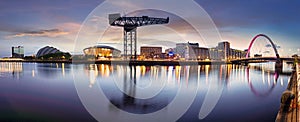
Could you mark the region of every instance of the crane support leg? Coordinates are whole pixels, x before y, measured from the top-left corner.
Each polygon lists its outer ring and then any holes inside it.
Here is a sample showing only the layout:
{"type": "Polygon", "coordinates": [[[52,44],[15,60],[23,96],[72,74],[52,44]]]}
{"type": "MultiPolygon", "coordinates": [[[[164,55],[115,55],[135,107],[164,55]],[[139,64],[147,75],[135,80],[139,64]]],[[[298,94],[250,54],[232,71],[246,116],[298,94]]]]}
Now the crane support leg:
{"type": "Polygon", "coordinates": [[[124,59],[127,60],[134,60],[132,59],[136,60],[137,58],[137,28],[133,28],[135,29],[129,29],[131,30],[124,29],[124,59]]]}

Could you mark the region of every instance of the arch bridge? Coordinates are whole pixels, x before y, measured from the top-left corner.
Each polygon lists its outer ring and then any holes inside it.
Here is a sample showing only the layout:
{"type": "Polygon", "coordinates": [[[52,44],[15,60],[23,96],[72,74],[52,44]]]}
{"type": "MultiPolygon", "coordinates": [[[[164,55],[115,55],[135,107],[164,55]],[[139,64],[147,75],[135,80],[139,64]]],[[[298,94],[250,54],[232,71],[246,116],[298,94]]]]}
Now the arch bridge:
{"type": "Polygon", "coordinates": [[[231,60],[231,62],[237,64],[241,64],[248,65],[250,63],[257,63],[268,62],[273,61],[271,62],[276,62],[275,67],[275,69],[280,69],[280,71],[282,71],[283,63],[282,65],[283,60],[289,61],[293,61],[295,59],[291,58],[284,58],[280,57],[280,56],[277,49],[275,44],[274,43],[271,38],[264,34],[258,34],[252,39],[249,46],[248,45],[248,50],[246,55],[245,58],[233,60],[231,60]],[[256,41],[258,40],[256,39],[260,37],[262,37],[266,38],[271,45],[275,54],[275,57],[250,57],[250,52],[255,41],[256,41]]]}
{"type": "Polygon", "coordinates": [[[245,63],[257,63],[271,61],[282,62],[283,60],[292,61],[293,61],[293,58],[286,58],[280,57],[280,56],[277,49],[275,44],[272,40],[271,38],[264,34],[259,34],[255,36],[251,41],[249,47],[248,45],[248,50],[246,54],[245,58],[239,59],[235,59],[230,61],[234,63],[240,63],[238,62],[245,63]],[[254,42],[258,40],[256,39],[260,37],[262,37],[266,38],[271,45],[273,50],[275,54],[275,57],[250,57],[250,52],[252,49],[254,42]]]}

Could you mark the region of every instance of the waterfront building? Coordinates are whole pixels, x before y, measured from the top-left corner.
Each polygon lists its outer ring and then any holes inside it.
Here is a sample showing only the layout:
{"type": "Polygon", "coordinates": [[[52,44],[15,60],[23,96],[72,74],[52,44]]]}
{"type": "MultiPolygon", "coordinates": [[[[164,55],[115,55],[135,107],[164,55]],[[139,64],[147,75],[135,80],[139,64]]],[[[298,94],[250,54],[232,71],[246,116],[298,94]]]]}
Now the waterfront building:
{"type": "Polygon", "coordinates": [[[165,53],[169,55],[174,55],[175,51],[175,49],[173,48],[169,48],[165,50],[165,53]]]}
{"type": "Polygon", "coordinates": [[[36,58],[40,59],[51,60],[69,59],[71,58],[71,54],[69,53],[63,52],[59,50],[56,48],[48,46],[46,46],[40,49],[39,50],[36,55],[36,58]]]}
{"type": "Polygon", "coordinates": [[[219,42],[217,46],[215,47],[209,48],[201,47],[200,48],[198,43],[177,43],[175,48],[170,48],[165,50],[166,54],[167,54],[168,58],[170,58],[169,54],[176,56],[172,58],[175,58],[177,55],[177,57],[182,59],[183,60],[204,60],[208,59],[213,60],[223,60],[240,59],[245,57],[247,53],[247,50],[243,50],[245,51],[230,48],[230,43],[226,41],[223,42],[219,42]]]}
{"type": "Polygon", "coordinates": [[[142,56],[146,58],[161,58],[160,55],[161,57],[162,51],[162,47],[158,47],[146,46],[142,46],[141,48],[140,46],[141,56],[142,56]]]}
{"type": "Polygon", "coordinates": [[[24,47],[22,46],[18,46],[16,47],[12,47],[12,58],[24,58],[24,47]]]}
{"type": "Polygon", "coordinates": [[[217,47],[219,50],[219,56],[222,61],[222,59],[224,60],[231,59],[229,58],[231,54],[230,55],[231,49],[230,51],[231,47],[230,49],[230,43],[226,41],[222,42],[219,42],[217,47]]]}
{"type": "Polygon", "coordinates": [[[171,59],[172,59],[176,58],[175,49],[173,48],[169,48],[165,50],[166,58],[171,59]]]}
{"type": "Polygon", "coordinates": [[[238,59],[240,56],[240,51],[235,49],[230,49],[230,57],[229,55],[228,59],[238,59]]]}
{"type": "Polygon", "coordinates": [[[247,50],[241,51],[243,50],[231,49],[231,59],[239,59],[247,57],[246,56],[247,50]]]}
{"type": "Polygon", "coordinates": [[[230,43],[226,41],[225,42],[221,42],[217,44],[219,45],[213,48],[210,48],[209,51],[210,58],[213,60],[224,60],[239,59],[244,58],[246,56],[247,50],[243,50],[245,51],[230,48],[230,43]]]}
{"type": "Polygon", "coordinates": [[[201,60],[210,59],[209,50],[208,48],[202,47],[196,47],[198,48],[194,48],[194,51],[196,55],[198,60],[201,60]]]}
{"type": "Polygon", "coordinates": [[[215,47],[211,48],[209,50],[210,59],[213,60],[219,60],[222,58],[219,57],[219,53],[223,52],[222,51],[215,47]]]}
{"type": "Polygon", "coordinates": [[[50,54],[60,53],[61,51],[56,48],[48,46],[46,46],[40,49],[39,50],[36,55],[36,57],[39,57],[50,54]]]}
{"type": "Polygon", "coordinates": [[[99,59],[100,58],[117,58],[121,57],[121,51],[115,48],[108,46],[100,45],[96,45],[98,46],[89,47],[84,49],[83,51],[85,55],[90,56],[94,56],[94,57],[99,59]]]}
{"type": "Polygon", "coordinates": [[[181,59],[182,58],[186,60],[193,60],[197,59],[197,56],[195,52],[195,49],[199,47],[199,44],[197,43],[191,43],[187,42],[189,43],[178,43],[176,44],[175,53],[179,55],[181,59]]]}

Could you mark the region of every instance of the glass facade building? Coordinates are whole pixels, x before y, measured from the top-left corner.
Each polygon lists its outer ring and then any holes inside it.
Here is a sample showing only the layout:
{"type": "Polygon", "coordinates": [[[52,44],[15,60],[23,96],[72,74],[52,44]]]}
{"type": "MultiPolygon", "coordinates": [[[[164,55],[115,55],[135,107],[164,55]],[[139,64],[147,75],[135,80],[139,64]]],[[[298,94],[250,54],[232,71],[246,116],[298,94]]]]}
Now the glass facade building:
{"type": "Polygon", "coordinates": [[[12,47],[12,57],[15,58],[24,58],[24,47],[22,46],[18,46],[16,47],[12,47]]]}

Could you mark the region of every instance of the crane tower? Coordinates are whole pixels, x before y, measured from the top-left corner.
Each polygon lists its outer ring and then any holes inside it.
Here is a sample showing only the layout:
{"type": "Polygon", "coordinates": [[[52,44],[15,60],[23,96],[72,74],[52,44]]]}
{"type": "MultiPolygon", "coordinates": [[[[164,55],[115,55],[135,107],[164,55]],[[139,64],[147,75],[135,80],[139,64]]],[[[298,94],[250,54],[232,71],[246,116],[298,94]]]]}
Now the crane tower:
{"type": "Polygon", "coordinates": [[[122,16],[119,13],[115,14],[109,14],[109,24],[112,26],[124,27],[123,35],[124,41],[124,56],[125,60],[132,59],[137,59],[137,27],[146,26],[146,25],[163,24],[167,24],[169,21],[169,17],[165,18],[157,18],[145,16],[139,17],[120,17],[122,16]]]}

